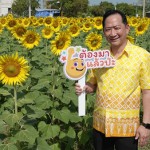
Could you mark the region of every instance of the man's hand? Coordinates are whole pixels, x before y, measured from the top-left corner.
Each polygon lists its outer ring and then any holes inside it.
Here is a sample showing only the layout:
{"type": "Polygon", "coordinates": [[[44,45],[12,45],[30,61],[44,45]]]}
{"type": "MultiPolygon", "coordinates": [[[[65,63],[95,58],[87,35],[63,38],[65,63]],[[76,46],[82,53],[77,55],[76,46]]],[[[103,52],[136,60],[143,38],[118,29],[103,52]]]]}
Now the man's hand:
{"type": "Polygon", "coordinates": [[[143,147],[143,146],[147,145],[150,138],[150,130],[145,128],[145,127],[141,125],[137,130],[135,138],[137,140],[138,138],[139,146],[143,147]]]}
{"type": "Polygon", "coordinates": [[[75,85],[75,91],[77,95],[79,95],[83,92],[89,93],[93,93],[96,89],[96,85],[93,85],[89,83],[85,83],[87,84],[83,87],[83,90],[81,87],[77,82],[75,85]]]}

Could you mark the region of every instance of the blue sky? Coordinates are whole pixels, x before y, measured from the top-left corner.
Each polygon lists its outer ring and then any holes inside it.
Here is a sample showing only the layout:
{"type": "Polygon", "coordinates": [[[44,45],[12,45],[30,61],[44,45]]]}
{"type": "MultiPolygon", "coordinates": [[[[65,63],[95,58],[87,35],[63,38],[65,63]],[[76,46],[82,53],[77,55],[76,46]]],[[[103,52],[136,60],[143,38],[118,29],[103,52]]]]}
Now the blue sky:
{"type": "Polygon", "coordinates": [[[112,0],[114,1],[110,0],[89,0],[89,4],[92,5],[99,5],[101,1],[106,1],[110,2],[114,4],[120,3],[124,2],[123,3],[135,4],[139,1],[137,0],[112,0]]]}

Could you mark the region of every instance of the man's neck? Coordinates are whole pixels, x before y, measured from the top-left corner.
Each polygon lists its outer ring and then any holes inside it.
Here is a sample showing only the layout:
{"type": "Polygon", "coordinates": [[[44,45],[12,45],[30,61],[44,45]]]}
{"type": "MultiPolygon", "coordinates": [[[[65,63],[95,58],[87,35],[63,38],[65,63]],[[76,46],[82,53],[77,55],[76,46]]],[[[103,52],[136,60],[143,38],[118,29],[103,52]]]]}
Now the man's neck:
{"type": "Polygon", "coordinates": [[[119,46],[113,46],[115,47],[111,46],[111,51],[115,59],[116,57],[116,59],[121,56],[127,43],[126,41],[125,43],[119,46]]]}

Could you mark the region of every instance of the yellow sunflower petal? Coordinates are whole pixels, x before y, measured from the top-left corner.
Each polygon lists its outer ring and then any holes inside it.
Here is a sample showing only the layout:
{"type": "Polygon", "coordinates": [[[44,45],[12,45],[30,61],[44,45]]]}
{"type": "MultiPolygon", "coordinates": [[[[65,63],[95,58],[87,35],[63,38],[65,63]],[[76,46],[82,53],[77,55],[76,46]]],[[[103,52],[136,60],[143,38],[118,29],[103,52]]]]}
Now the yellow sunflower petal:
{"type": "Polygon", "coordinates": [[[61,32],[55,39],[56,40],[52,40],[51,43],[51,49],[52,53],[56,54],[54,55],[59,55],[63,49],[64,50],[68,48],[66,47],[69,47],[71,43],[71,39],[70,34],[65,32],[61,32]]]}
{"type": "Polygon", "coordinates": [[[23,38],[22,42],[25,47],[29,49],[31,49],[35,46],[38,46],[40,41],[40,35],[37,33],[33,31],[29,31],[29,29],[23,37],[23,38]]]}
{"type": "Polygon", "coordinates": [[[98,34],[91,32],[86,38],[85,43],[88,47],[90,50],[96,50],[100,48],[102,43],[102,36],[99,34],[98,34]]]}
{"type": "Polygon", "coordinates": [[[3,84],[12,85],[16,85],[21,84],[26,80],[29,75],[29,66],[27,64],[27,60],[24,59],[24,57],[20,57],[19,58],[18,53],[16,53],[10,56],[6,55],[0,56],[0,80],[1,80],[3,84]]]}

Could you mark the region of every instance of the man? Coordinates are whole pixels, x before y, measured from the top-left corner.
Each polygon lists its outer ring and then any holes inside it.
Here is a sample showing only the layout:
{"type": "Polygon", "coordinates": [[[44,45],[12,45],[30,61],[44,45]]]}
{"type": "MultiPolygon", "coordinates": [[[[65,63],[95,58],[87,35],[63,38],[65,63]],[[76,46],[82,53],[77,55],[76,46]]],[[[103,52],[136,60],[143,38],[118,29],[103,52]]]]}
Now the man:
{"type": "Polygon", "coordinates": [[[93,132],[94,144],[95,150],[114,150],[114,146],[116,150],[138,150],[138,145],[143,146],[147,144],[149,138],[150,132],[149,128],[150,124],[150,55],[147,51],[140,47],[136,46],[132,44],[127,40],[127,36],[130,30],[126,17],[123,13],[117,10],[110,10],[104,14],[103,19],[103,31],[105,36],[107,40],[110,44],[110,50],[111,54],[116,60],[116,66],[111,68],[104,68],[94,69],[89,73],[88,77],[87,82],[83,90],[77,82],[75,87],[76,91],[76,95],[80,95],[84,90],[87,94],[96,91],[96,99],[93,116],[93,132]],[[143,122],[140,126],[139,120],[140,106],[140,95],[142,92],[143,112],[143,122]]]}

